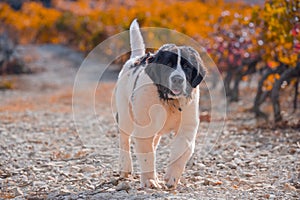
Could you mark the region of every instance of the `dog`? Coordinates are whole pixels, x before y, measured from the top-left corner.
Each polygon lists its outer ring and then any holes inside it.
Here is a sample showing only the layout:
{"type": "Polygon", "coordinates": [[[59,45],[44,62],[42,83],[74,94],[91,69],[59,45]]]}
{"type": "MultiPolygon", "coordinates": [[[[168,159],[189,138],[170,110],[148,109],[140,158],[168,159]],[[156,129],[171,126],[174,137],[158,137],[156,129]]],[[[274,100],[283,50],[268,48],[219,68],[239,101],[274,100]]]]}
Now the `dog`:
{"type": "Polygon", "coordinates": [[[119,75],[115,92],[116,117],[120,134],[119,139],[120,156],[119,154],[120,176],[126,178],[132,171],[132,160],[130,150],[130,140],[134,140],[134,147],[141,173],[140,181],[141,187],[156,188],[161,188],[161,182],[158,180],[155,165],[155,151],[162,135],[173,131],[175,135],[174,140],[171,145],[171,152],[170,159],[165,176],[165,185],[169,188],[176,188],[187,163],[194,151],[196,135],[199,123],[199,85],[205,77],[206,69],[197,51],[188,46],[178,46],[174,44],[166,44],[160,47],[156,53],[145,53],[145,46],[136,18],[130,25],[130,38],[131,54],[130,58],[124,65],[119,75]]]}

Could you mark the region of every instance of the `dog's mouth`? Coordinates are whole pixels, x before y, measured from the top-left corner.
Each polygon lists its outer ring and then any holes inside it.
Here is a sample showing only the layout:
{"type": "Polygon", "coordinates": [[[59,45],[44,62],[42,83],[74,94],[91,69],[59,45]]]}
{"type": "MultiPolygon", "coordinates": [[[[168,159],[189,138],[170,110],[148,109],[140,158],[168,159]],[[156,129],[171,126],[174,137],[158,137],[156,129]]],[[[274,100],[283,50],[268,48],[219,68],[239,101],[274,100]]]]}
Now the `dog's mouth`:
{"type": "Polygon", "coordinates": [[[171,88],[172,93],[176,96],[181,95],[183,93],[182,89],[176,88],[172,89],[171,88]]]}

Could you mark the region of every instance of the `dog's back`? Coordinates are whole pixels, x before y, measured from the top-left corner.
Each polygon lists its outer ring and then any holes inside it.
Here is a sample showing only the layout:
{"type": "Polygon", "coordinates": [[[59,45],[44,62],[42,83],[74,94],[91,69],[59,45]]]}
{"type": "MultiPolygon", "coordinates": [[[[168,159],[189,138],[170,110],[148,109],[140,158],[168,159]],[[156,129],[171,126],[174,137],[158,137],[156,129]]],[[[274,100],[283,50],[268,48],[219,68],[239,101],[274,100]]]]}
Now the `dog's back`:
{"type": "MultiPolygon", "coordinates": [[[[130,101],[131,95],[136,86],[136,81],[139,76],[139,72],[141,69],[137,61],[141,61],[145,55],[145,47],[141,32],[140,31],[139,26],[136,19],[131,23],[129,34],[130,32],[130,40],[131,54],[130,58],[124,65],[119,75],[115,94],[116,98],[116,106],[117,112],[123,112],[124,117],[130,119],[130,112],[128,107],[130,101]]],[[[124,125],[126,128],[129,122],[125,119],[124,125]]],[[[119,120],[119,126],[124,126],[121,123],[123,122],[119,120]]],[[[132,127],[127,127],[128,131],[131,131],[132,127]]],[[[118,113],[118,117],[122,114],[118,113]]]]}

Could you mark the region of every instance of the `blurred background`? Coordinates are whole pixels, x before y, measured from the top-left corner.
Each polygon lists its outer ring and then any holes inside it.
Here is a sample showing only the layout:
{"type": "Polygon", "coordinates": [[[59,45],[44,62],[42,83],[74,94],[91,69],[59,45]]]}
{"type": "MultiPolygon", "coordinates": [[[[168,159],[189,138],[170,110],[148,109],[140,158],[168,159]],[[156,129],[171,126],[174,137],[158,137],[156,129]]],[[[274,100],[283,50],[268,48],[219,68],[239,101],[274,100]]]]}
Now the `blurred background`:
{"type": "MultiPolygon", "coordinates": [[[[293,107],[287,112],[291,113],[296,110],[298,93],[300,37],[300,19],[299,2],[290,0],[262,1],[258,0],[254,1],[198,0],[177,1],[169,0],[160,1],[156,0],[147,2],[142,1],[120,0],[103,1],[91,0],[42,0],[38,1],[20,0],[0,0],[0,74],[4,76],[10,74],[33,73],[45,70],[30,64],[38,55],[28,53],[28,45],[36,45],[49,44],[46,48],[56,51],[60,50],[64,52],[70,50],[79,52],[83,56],[108,37],[128,29],[132,19],[137,18],[141,27],[163,27],[178,31],[191,37],[201,44],[212,58],[224,78],[226,93],[230,102],[237,102],[240,97],[241,90],[250,90],[253,95],[252,107],[250,109],[258,117],[266,118],[268,114],[274,112],[274,120],[278,121],[282,120],[280,105],[280,90],[289,87],[284,103],[293,107]],[[269,101],[268,113],[262,112],[260,106],[265,100],[269,101]],[[250,89],[245,83],[250,83],[253,78],[256,85],[250,89]]],[[[9,81],[1,80],[0,89],[12,89],[14,84],[9,81]]],[[[114,61],[121,68],[129,53],[114,61]]],[[[76,63],[80,62],[79,56],[74,56],[76,63]]],[[[106,53],[110,54],[112,50],[108,49],[106,53]]]]}
{"type": "MultiPolygon", "coordinates": [[[[180,199],[198,199],[202,197],[213,199],[299,199],[300,189],[300,111],[299,107],[300,47],[300,0],[246,0],[242,1],[226,0],[153,0],[149,1],[113,0],[0,0],[0,198],[49,199],[124,199],[171,198],[171,194],[180,199]],[[139,189],[138,169],[129,182],[118,178],[118,131],[111,109],[111,103],[117,75],[131,52],[126,53],[113,61],[99,82],[98,72],[106,67],[101,61],[114,55],[122,50],[123,46],[129,45],[127,36],[110,44],[112,48],[104,49],[105,58],[99,58],[97,53],[92,53],[94,60],[84,60],[99,43],[118,33],[128,30],[131,22],[137,17],[140,27],[159,27],[177,31],[186,35],[204,47],[200,53],[207,65],[209,75],[201,85],[200,112],[200,123],[194,156],[188,163],[179,188],[174,192],[154,190],[148,191],[139,189]],[[74,79],[83,62],[86,67],[86,73],[81,74],[87,81],[74,90],[74,79]],[[212,102],[216,102],[227,114],[226,119],[221,112],[213,116],[212,102]],[[225,87],[226,97],[221,96],[225,87]],[[227,98],[227,105],[222,101],[227,98]]],[[[157,151],[157,164],[159,179],[163,177],[170,149],[168,145],[174,136],[170,134],[162,138],[161,143],[157,151]]],[[[144,32],[145,39],[156,47],[162,41],[168,39],[175,41],[172,35],[161,35],[144,32]]]]}

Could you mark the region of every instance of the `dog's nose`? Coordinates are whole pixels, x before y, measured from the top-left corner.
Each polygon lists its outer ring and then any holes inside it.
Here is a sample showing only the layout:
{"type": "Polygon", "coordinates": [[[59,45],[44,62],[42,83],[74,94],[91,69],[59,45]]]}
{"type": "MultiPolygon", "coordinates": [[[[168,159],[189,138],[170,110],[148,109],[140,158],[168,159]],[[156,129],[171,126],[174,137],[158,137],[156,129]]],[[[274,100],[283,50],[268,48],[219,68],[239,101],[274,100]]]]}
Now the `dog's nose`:
{"type": "Polygon", "coordinates": [[[178,75],[176,75],[171,78],[172,83],[179,85],[181,85],[182,84],[184,80],[182,76],[178,75]]]}

